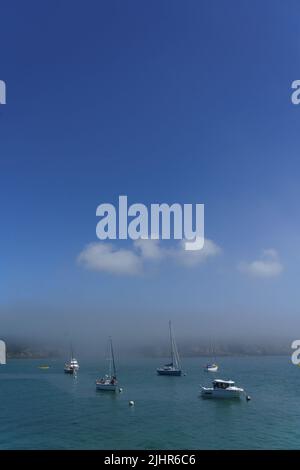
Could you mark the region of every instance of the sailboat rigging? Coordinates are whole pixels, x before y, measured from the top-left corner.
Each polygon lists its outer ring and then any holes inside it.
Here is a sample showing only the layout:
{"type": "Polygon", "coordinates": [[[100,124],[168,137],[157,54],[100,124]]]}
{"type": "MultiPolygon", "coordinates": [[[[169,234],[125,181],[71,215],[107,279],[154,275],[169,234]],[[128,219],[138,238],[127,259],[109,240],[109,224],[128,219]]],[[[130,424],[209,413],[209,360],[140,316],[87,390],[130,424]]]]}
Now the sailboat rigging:
{"type": "Polygon", "coordinates": [[[213,359],[212,360],[210,363],[206,364],[205,368],[204,366],[205,371],[210,372],[217,372],[219,367],[218,368],[218,364],[216,362],[214,350],[212,343],[210,348],[213,359]]]}
{"type": "Polygon", "coordinates": [[[96,380],[96,389],[99,390],[116,391],[118,382],[117,380],[117,376],[115,360],[113,347],[112,340],[113,339],[109,338],[109,356],[108,360],[109,360],[108,374],[101,378],[96,380]]]}
{"type": "Polygon", "coordinates": [[[181,376],[182,371],[181,368],[179,355],[176,343],[173,332],[172,327],[171,321],[169,321],[170,346],[171,352],[170,350],[171,362],[167,364],[166,364],[162,367],[157,369],[157,374],[160,375],[177,376],[181,376]]]}

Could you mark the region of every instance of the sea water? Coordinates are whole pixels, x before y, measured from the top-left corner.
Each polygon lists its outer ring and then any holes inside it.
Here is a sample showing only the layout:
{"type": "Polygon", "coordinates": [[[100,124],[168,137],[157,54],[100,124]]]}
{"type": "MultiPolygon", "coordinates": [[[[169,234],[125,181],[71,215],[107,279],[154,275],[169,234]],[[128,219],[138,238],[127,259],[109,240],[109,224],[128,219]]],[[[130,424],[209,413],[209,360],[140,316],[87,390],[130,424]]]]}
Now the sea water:
{"type": "Polygon", "coordinates": [[[300,447],[300,368],[292,364],[289,357],[227,357],[218,359],[219,373],[208,373],[202,369],[208,359],[202,358],[183,359],[182,364],[186,375],[179,377],[156,376],[156,370],[164,361],[160,359],[124,359],[118,361],[119,386],[123,389],[122,393],[103,392],[95,390],[95,379],[103,374],[105,364],[88,361],[80,361],[80,370],[76,378],[63,373],[64,360],[49,361],[50,369],[42,370],[37,367],[43,361],[31,360],[10,360],[7,365],[0,368],[0,449],[247,449],[296,449],[300,447]],[[235,380],[237,386],[243,387],[252,399],[248,403],[244,398],[240,400],[208,400],[199,397],[200,385],[209,385],[214,377],[235,380]],[[129,406],[129,400],[135,401],[135,406],[129,406]]]}

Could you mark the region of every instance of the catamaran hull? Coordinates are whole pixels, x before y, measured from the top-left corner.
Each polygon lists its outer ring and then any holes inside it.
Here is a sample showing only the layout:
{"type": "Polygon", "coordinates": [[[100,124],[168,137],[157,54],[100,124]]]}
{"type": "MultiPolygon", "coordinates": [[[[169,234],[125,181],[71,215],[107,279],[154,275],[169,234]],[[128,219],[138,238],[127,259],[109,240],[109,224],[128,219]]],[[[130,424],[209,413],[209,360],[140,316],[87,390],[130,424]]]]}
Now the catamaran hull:
{"type": "Polygon", "coordinates": [[[241,389],[237,388],[233,390],[224,389],[215,389],[202,387],[201,392],[201,396],[204,398],[212,398],[233,399],[240,399],[244,393],[245,393],[243,389],[241,389]]]}
{"type": "Polygon", "coordinates": [[[157,373],[158,375],[171,376],[181,376],[182,372],[181,370],[171,370],[157,369],[157,373]]]}
{"type": "Polygon", "coordinates": [[[117,389],[117,385],[109,384],[96,384],[96,388],[97,390],[106,391],[110,391],[115,392],[117,389]]]}

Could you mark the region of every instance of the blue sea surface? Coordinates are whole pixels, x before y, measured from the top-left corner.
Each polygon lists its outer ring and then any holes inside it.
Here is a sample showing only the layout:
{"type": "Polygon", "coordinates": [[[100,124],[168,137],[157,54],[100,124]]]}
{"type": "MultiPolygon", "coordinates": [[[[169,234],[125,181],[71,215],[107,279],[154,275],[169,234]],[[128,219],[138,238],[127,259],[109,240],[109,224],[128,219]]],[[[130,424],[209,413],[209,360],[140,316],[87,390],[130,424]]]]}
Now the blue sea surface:
{"type": "Polygon", "coordinates": [[[77,378],[63,374],[63,361],[50,361],[51,368],[43,371],[37,367],[43,361],[31,360],[10,360],[7,365],[0,368],[0,449],[192,449],[300,449],[300,368],[291,364],[290,357],[227,357],[218,359],[220,370],[217,374],[203,372],[203,366],[206,362],[205,358],[183,359],[183,366],[186,376],[178,377],[158,377],[154,370],[165,361],[154,359],[124,359],[118,363],[119,375],[119,384],[123,389],[123,393],[96,392],[95,379],[103,373],[105,364],[81,361],[77,378]],[[209,385],[213,377],[235,380],[237,385],[244,388],[253,400],[204,400],[199,397],[200,384],[209,385]],[[129,400],[134,400],[135,406],[129,407],[129,400]]]}

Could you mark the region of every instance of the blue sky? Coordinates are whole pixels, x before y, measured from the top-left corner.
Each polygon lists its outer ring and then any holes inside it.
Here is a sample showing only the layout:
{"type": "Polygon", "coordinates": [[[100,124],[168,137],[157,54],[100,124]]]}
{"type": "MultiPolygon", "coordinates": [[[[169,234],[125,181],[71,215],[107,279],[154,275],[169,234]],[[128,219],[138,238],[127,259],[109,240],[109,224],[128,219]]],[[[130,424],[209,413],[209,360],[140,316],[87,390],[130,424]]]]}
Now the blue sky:
{"type": "MultiPolygon", "coordinates": [[[[210,331],[218,323],[219,333],[244,334],[257,331],[273,334],[291,334],[299,328],[300,299],[298,294],[300,225],[298,214],[300,161],[299,156],[300,108],[291,104],[291,81],[300,78],[299,2],[275,1],[173,1],[49,2],[4,0],[1,5],[1,47],[0,78],[7,83],[7,104],[0,107],[1,260],[0,289],[4,328],[10,331],[17,325],[25,330],[46,325],[54,330],[59,321],[66,330],[69,319],[77,314],[79,324],[102,325],[104,331],[134,322],[155,334],[171,316],[181,331],[210,331]],[[95,208],[102,202],[116,203],[119,194],[127,194],[130,202],[205,203],[205,236],[214,243],[215,251],[191,268],[164,255],[156,262],[142,261],[142,272],[136,275],[115,275],[108,272],[90,270],[78,262],[78,257],[89,243],[97,243],[95,208]]],[[[117,241],[115,249],[124,249],[117,241]]],[[[125,249],[134,250],[128,242],[125,249]]]]}

